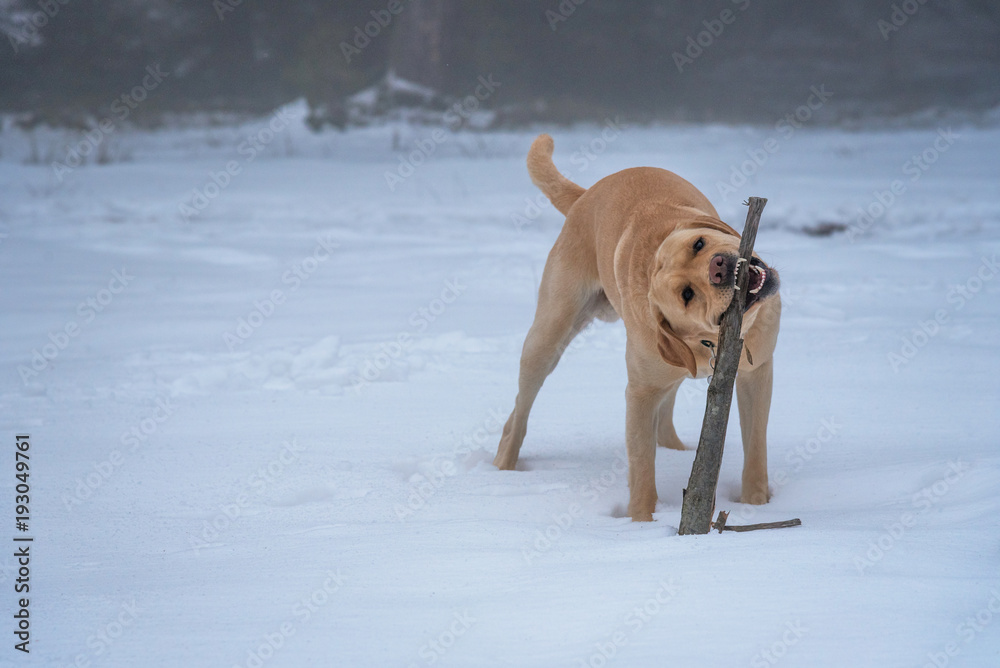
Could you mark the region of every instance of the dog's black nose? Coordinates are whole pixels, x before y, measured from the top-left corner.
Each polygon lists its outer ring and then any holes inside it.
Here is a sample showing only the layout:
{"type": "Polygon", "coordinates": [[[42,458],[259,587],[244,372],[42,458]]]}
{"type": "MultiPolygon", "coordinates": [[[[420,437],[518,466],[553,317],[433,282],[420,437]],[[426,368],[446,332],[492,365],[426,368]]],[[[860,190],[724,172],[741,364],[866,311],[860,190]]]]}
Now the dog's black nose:
{"type": "Polygon", "coordinates": [[[711,260],[709,266],[710,280],[713,285],[726,285],[732,282],[735,260],[722,254],[717,254],[711,260]]]}

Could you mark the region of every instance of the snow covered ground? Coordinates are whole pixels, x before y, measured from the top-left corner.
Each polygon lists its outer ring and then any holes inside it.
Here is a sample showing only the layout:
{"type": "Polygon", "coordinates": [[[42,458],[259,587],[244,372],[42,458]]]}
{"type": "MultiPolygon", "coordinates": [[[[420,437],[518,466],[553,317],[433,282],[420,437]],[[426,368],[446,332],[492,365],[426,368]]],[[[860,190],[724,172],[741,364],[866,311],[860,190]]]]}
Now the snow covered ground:
{"type": "MultiPolygon", "coordinates": [[[[557,166],[584,186],[624,167],[647,164],[673,169],[703,189],[728,221],[741,229],[748,195],[768,196],[757,251],[782,271],[784,305],[769,436],[772,503],[758,508],[738,504],[741,446],[734,415],[718,494],[733,524],[801,517],[800,529],[677,538],[681,496],[694,452],[658,451],[656,522],[634,525],[624,514],[624,332],[620,323],[594,325],[568,351],[538,397],[518,472],[498,472],[491,464],[502,423],[513,403],[520,346],[533,315],[538,278],[562,219],[531,187],[523,163],[533,132],[478,134],[399,127],[310,135],[294,107],[285,115],[237,126],[104,135],[111,164],[73,166],[57,132],[36,138],[41,164],[25,164],[30,144],[14,130],[0,134],[0,303],[4,325],[0,361],[3,515],[7,536],[14,538],[15,434],[31,434],[31,534],[30,656],[13,650],[17,565],[11,547],[0,558],[5,642],[0,665],[65,666],[879,666],[1000,666],[1000,267],[1000,129],[965,126],[858,132],[825,129],[589,126],[553,130],[557,166]],[[804,233],[826,222],[849,226],[827,237],[804,233]]],[[[693,448],[704,408],[705,381],[691,381],[677,400],[678,433],[693,448]]]]}

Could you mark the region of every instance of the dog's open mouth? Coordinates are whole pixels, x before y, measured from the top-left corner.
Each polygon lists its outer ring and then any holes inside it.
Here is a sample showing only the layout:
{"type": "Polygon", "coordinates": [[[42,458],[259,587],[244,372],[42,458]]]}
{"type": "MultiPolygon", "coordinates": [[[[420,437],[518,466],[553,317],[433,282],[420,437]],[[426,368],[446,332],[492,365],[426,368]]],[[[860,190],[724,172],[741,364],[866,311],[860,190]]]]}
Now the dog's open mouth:
{"type": "MultiPolygon", "coordinates": [[[[766,299],[777,293],[780,283],[778,273],[773,267],[767,265],[756,257],[751,257],[749,261],[749,267],[746,299],[744,313],[766,299]]],[[[732,295],[736,284],[735,278],[738,274],[736,267],[743,261],[733,255],[719,254],[712,258],[710,265],[710,282],[728,295],[732,295]]],[[[719,316],[717,321],[720,325],[724,311],[719,316]]]]}
{"type": "Polygon", "coordinates": [[[745,312],[755,304],[773,293],[777,287],[777,276],[775,271],[756,258],[751,257],[750,261],[748,285],[748,291],[745,308],[745,312]]]}

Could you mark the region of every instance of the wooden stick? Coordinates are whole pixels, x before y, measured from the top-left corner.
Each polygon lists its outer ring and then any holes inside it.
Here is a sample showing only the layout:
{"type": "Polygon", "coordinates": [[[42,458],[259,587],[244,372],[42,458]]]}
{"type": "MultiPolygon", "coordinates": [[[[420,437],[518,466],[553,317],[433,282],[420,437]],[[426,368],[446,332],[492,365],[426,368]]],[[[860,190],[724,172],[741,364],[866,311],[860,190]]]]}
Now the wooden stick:
{"type": "Polygon", "coordinates": [[[738,526],[727,526],[727,521],[729,513],[725,511],[720,511],[717,520],[711,525],[720,533],[727,531],[742,532],[766,529],[794,527],[802,524],[800,519],[796,519],[781,521],[738,526]]]}
{"type": "Polygon", "coordinates": [[[684,490],[679,535],[705,534],[710,531],[720,467],[732,400],[733,388],[742,352],[743,341],[740,336],[749,283],[749,264],[762,211],[767,202],[765,198],[749,197],[747,218],[739,249],[740,257],[736,269],[736,289],[732,300],[721,321],[716,364],[708,390],[708,396],[701,434],[688,487],[684,490]]]}
{"type": "Polygon", "coordinates": [[[756,524],[737,526],[724,526],[725,531],[743,532],[766,529],[771,529],[792,527],[802,525],[801,520],[796,518],[789,520],[756,524]]]}

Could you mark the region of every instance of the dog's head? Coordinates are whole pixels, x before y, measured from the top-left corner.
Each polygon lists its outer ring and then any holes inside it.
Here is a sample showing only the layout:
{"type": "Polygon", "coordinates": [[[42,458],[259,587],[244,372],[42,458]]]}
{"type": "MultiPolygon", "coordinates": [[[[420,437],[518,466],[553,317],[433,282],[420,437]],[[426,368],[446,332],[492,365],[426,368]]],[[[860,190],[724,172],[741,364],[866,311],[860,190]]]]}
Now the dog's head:
{"type": "MultiPolygon", "coordinates": [[[[651,271],[649,297],[651,313],[658,326],[658,346],[661,357],[669,364],[689,369],[692,376],[697,376],[697,364],[691,346],[703,340],[717,341],[721,318],[732,300],[735,290],[735,273],[739,252],[740,237],[733,229],[721,222],[707,217],[699,217],[676,228],[666,237],[657,250],[651,271]]],[[[754,255],[751,260],[749,287],[744,322],[751,323],[760,305],[779,290],[778,273],[754,255]]]]}

